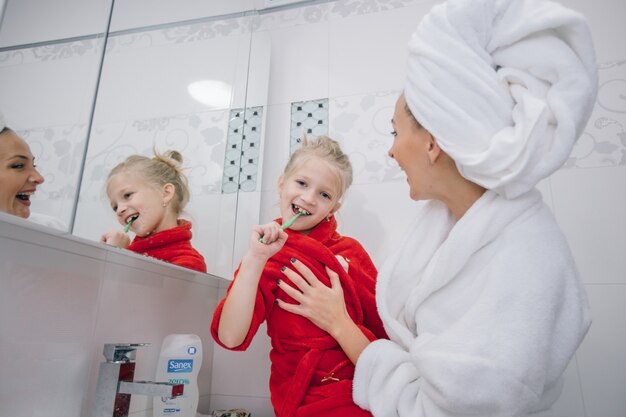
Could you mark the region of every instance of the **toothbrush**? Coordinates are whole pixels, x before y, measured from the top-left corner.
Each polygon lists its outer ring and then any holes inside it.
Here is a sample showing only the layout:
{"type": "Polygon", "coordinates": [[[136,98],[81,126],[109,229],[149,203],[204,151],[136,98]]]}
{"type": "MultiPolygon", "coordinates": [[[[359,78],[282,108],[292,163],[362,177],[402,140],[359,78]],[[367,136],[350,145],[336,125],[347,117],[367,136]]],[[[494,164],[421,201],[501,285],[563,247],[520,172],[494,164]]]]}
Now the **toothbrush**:
{"type": "MultiPolygon", "coordinates": [[[[302,215],[303,213],[304,212],[300,211],[297,213],[291,218],[286,222],[282,224],[281,229],[284,230],[290,227],[291,227],[298,217],[302,215]]],[[[263,238],[264,237],[260,237],[259,240],[259,242],[264,243],[263,238]]]]}
{"type": "Polygon", "coordinates": [[[302,215],[304,213],[301,211],[300,211],[294,215],[294,216],[281,226],[281,229],[284,230],[290,227],[291,227],[298,217],[302,215]]]}
{"type": "Polygon", "coordinates": [[[132,217],[128,222],[126,226],[124,228],[124,233],[128,233],[129,230],[132,224],[136,219],[138,217],[132,217]]]}

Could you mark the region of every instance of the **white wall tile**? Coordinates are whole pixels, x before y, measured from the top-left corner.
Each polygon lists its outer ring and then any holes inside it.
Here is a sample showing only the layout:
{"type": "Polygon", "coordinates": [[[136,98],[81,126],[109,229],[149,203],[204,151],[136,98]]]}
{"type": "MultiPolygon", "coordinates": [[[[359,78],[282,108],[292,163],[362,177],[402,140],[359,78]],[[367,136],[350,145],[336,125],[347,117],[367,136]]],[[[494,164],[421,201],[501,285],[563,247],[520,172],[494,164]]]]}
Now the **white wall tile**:
{"type": "Polygon", "coordinates": [[[0,87],[3,93],[0,97],[0,104],[7,123],[16,130],[80,124],[86,124],[89,120],[99,67],[102,41],[86,41],[0,53],[2,57],[0,61],[9,60],[6,64],[0,66],[0,87]]]}
{"type": "Polygon", "coordinates": [[[270,343],[269,338],[266,333],[266,325],[262,324],[248,349],[244,352],[235,352],[216,346],[214,352],[214,363],[220,365],[214,368],[212,378],[212,395],[269,397],[269,377],[270,363],[269,359],[270,343]]]}
{"type": "Polygon", "coordinates": [[[626,29],[623,24],[623,17],[626,16],[626,3],[621,0],[604,0],[597,2],[591,2],[584,0],[557,0],[564,5],[578,11],[584,14],[589,24],[591,30],[596,51],[597,62],[602,62],[618,60],[623,60],[626,56],[620,40],[626,38],[626,29]]]}
{"type": "MultiPolygon", "coordinates": [[[[123,49],[106,55],[94,119],[99,124],[124,120],[145,119],[215,110],[193,99],[188,91],[189,84],[203,80],[213,80],[222,82],[232,87],[230,100],[226,101],[220,108],[227,108],[234,104],[237,70],[240,66],[247,70],[247,49],[249,45],[249,35],[238,35],[185,42],[186,35],[182,33],[180,43],[172,43],[133,49],[123,49]]],[[[137,42],[142,38],[160,35],[159,33],[145,32],[137,42]]]]}
{"type": "Polygon", "coordinates": [[[343,96],[390,90],[402,90],[404,83],[407,46],[410,37],[422,16],[431,8],[433,2],[427,1],[421,4],[380,12],[330,20],[329,97],[343,96]]]}
{"type": "Polygon", "coordinates": [[[102,33],[106,30],[112,0],[65,0],[61,2],[43,2],[36,0],[19,0],[17,1],[7,1],[5,13],[0,32],[0,47],[26,44],[102,33]]]}
{"type": "Polygon", "coordinates": [[[550,409],[533,415],[533,417],[586,417],[581,388],[577,362],[575,356],[568,366],[564,373],[564,383],[562,392],[560,396],[550,409]]]}
{"type": "Polygon", "coordinates": [[[269,31],[271,38],[271,56],[269,94],[269,104],[287,103],[328,97],[329,69],[328,65],[329,53],[328,22],[323,21],[310,24],[277,29],[269,31]]]}
{"type": "Polygon", "coordinates": [[[247,72],[246,105],[247,108],[259,106],[266,107],[269,101],[269,90],[272,53],[272,48],[271,37],[267,31],[261,32],[253,32],[251,35],[251,42],[249,63],[249,67],[247,72]]]}
{"type": "Polygon", "coordinates": [[[262,224],[272,221],[280,216],[280,201],[277,189],[274,190],[262,192],[261,202],[260,207],[260,215],[259,222],[262,224]]]}
{"type": "Polygon", "coordinates": [[[193,235],[192,244],[203,256],[207,265],[207,271],[212,274],[221,277],[230,279],[232,272],[232,254],[235,235],[235,227],[237,208],[237,200],[236,195],[222,194],[194,195],[194,202],[186,210],[193,225],[193,235]]]}
{"type": "MultiPolygon", "coordinates": [[[[81,401],[86,392],[85,382],[89,375],[91,363],[88,352],[92,349],[92,337],[98,311],[99,292],[104,270],[104,262],[93,258],[80,256],[58,249],[42,248],[42,244],[16,240],[0,237],[0,325],[2,336],[0,343],[0,366],[5,377],[0,379],[0,400],[3,415],[20,416],[34,416],[45,415],[55,417],[79,417],[81,413],[81,401]]],[[[34,232],[23,239],[40,241],[41,232],[34,232]]],[[[63,238],[49,238],[57,242],[63,238]]]]}
{"type": "Polygon", "coordinates": [[[355,185],[350,188],[343,205],[337,213],[338,228],[341,234],[355,238],[361,243],[375,263],[376,267],[380,269],[384,261],[398,245],[406,230],[406,226],[413,221],[417,207],[423,203],[412,201],[409,197],[409,188],[407,182],[403,181],[359,185],[355,185]]]}
{"type": "Polygon", "coordinates": [[[166,0],[116,0],[111,30],[114,31],[168,23],[244,12],[254,9],[254,0],[213,0],[209,1],[197,0],[178,0],[174,2],[166,0]]]}
{"type": "Polygon", "coordinates": [[[266,108],[265,133],[262,144],[263,148],[263,157],[259,165],[259,169],[262,169],[262,178],[261,191],[277,191],[277,182],[279,177],[282,173],[289,157],[290,135],[290,126],[291,108],[289,103],[270,105],[266,108]]]}
{"type": "Polygon", "coordinates": [[[229,274],[224,278],[232,279],[233,273],[248,249],[250,241],[250,237],[252,229],[255,225],[259,224],[259,209],[261,202],[261,192],[256,191],[254,192],[240,192],[238,196],[236,225],[234,229],[234,233],[235,241],[233,247],[233,253],[232,266],[229,274]]]}
{"type": "Polygon", "coordinates": [[[555,215],[567,238],[584,283],[626,283],[626,260],[622,251],[626,246],[626,193],[619,191],[626,189],[626,166],[591,169],[563,169],[554,174],[551,178],[555,215]]]}
{"type": "Polygon", "coordinates": [[[621,417],[626,415],[626,364],[626,329],[623,324],[623,319],[626,315],[626,285],[586,285],[592,312],[593,323],[585,339],[577,352],[577,356],[586,413],[586,417],[621,417]]]}

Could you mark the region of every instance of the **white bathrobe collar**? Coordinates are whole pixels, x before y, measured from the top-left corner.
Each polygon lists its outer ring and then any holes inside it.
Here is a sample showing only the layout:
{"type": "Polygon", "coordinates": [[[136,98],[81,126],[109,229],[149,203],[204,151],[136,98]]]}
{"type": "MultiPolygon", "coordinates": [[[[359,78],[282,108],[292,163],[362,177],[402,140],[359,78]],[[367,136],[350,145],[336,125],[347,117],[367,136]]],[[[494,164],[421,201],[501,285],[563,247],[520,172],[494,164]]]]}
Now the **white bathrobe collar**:
{"type": "Polygon", "coordinates": [[[448,284],[466,264],[473,254],[499,236],[504,228],[534,207],[538,208],[541,203],[541,194],[535,189],[513,200],[508,200],[489,190],[473,205],[457,223],[445,205],[437,201],[429,201],[422,207],[399,250],[389,258],[379,273],[377,288],[377,303],[383,307],[380,312],[386,330],[390,337],[408,348],[412,345],[416,334],[414,314],[405,312],[415,312],[415,305],[420,303],[433,293],[448,284]],[[397,289],[414,287],[411,293],[397,289]],[[420,284],[407,285],[411,282],[420,284]]]}

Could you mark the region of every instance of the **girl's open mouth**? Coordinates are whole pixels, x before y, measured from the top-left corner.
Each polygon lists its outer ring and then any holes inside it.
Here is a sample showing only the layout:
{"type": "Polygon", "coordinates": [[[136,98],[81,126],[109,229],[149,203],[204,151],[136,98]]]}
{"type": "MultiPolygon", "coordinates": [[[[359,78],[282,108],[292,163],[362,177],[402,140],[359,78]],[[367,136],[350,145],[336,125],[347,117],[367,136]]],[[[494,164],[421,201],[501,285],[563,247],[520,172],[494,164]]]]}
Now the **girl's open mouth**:
{"type": "Polygon", "coordinates": [[[294,214],[301,212],[303,216],[307,216],[311,215],[311,213],[298,206],[299,205],[292,204],[292,209],[294,214]]]}

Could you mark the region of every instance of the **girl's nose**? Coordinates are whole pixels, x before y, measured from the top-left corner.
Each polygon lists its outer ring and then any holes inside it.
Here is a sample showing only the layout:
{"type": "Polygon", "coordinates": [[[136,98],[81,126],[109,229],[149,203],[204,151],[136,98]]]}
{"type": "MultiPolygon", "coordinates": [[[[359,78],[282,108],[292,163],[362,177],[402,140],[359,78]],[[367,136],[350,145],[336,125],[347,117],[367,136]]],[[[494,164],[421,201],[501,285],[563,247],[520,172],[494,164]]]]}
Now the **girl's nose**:
{"type": "Polygon", "coordinates": [[[392,149],[393,151],[393,146],[389,148],[388,152],[388,156],[392,158],[393,159],[395,159],[394,156],[393,152],[392,149]]]}
{"type": "Polygon", "coordinates": [[[310,204],[315,204],[315,190],[309,189],[301,195],[302,200],[310,204]]]}

